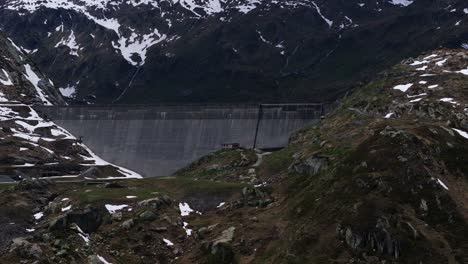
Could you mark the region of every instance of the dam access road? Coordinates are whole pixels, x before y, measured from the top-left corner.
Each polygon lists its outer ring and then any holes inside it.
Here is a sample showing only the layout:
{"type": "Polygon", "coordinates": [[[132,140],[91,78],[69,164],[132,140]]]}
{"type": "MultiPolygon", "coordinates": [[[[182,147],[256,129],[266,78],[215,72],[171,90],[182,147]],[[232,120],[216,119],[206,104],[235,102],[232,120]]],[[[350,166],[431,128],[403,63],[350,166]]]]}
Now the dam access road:
{"type": "Polygon", "coordinates": [[[327,110],[327,106],[323,104],[209,104],[207,105],[116,105],[102,106],[98,105],[72,106],[35,107],[35,109],[59,125],[78,137],[98,155],[108,161],[135,171],[146,177],[153,176],[166,176],[187,165],[191,162],[209,153],[220,149],[223,143],[239,143],[241,147],[264,149],[285,147],[292,133],[304,127],[317,121],[327,110]]]}

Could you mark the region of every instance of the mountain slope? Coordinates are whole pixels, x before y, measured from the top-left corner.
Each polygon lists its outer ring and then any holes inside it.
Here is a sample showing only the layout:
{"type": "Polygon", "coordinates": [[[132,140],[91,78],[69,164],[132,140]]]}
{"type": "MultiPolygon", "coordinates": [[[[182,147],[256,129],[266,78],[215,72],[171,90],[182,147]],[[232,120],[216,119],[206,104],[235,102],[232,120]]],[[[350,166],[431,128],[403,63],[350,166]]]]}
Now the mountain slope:
{"type": "Polygon", "coordinates": [[[49,120],[34,109],[36,105],[56,105],[65,103],[61,96],[50,81],[36,68],[27,55],[22,52],[12,41],[0,35],[0,125],[2,129],[0,133],[1,140],[0,149],[0,167],[1,181],[7,181],[34,178],[50,177],[57,178],[106,178],[110,177],[125,178],[142,177],[137,174],[126,169],[118,167],[104,161],[98,157],[75,137],[49,120]]]}
{"type": "Polygon", "coordinates": [[[34,229],[31,233],[10,243],[2,259],[8,263],[32,263],[38,259],[43,263],[222,263],[358,263],[363,264],[464,263],[468,262],[468,177],[468,51],[442,49],[400,63],[376,76],[372,82],[359,88],[322,121],[295,134],[287,148],[271,153],[244,149],[219,151],[203,158],[178,172],[175,177],[124,181],[112,184],[90,185],[79,183],[36,186],[25,196],[25,187],[35,185],[27,181],[0,193],[0,210],[16,205],[9,196],[31,205],[33,211],[43,213],[39,219],[32,220],[32,211],[17,218],[23,228],[34,229]],[[63,212],[59,209],[72,205],[71,211],[63,212]]]}
{"type": "Polygon", "coordinates": [[[370,84],[360,89],[343,103],[324,123],[321,127],[298,134],[293,145],[300,149],[290,168],[292,172],[289,205],[291,221],[288,238],[291,243],[284,245],[292,256],[293,264],[302,260],[312,263],[325,263],[331,259],[337,263],[379,263],[385,260],[391,263],[465,263],[468,231],[467,199],[466,195],[468,184],[466,167],[468,142],[467,81],[468,55],[466,51],[440,50],[420,57],[415,60],[408,60],[386,72],[370,84]],[[318,166],[319,161],[328,166],[318,166]]]}
{"type": "Polygon", "coordinates": [[[459,48],[466,42],[468,14],[464,1],[398,1],[394,0],[338,1],[289,1],[213,0],[191,1],[134,1],[112,0],[101,1],[25,0],[9,0],[0,5],[0,26],[35,59],[66,95],[79,101],[84,98],[87,102],[147,103],[176,101],[181,102],[222,101],[329,101],[346,92],[357,81],[372,79],[372,75],[404,58],[441,46],[459,48]]]}

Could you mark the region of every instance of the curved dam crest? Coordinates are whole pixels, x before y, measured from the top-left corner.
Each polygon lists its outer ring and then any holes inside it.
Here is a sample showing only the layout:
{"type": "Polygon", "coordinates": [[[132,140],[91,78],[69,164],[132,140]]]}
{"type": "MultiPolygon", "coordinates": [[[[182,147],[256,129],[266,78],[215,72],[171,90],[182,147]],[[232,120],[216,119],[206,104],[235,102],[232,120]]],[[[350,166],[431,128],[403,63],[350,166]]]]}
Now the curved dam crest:
{"type": "Polygon", "coordinates": [[[83,142],[97,154],[108,161],[133,170],[145,176],[164,176],[169,175],[193,161],[209,153],[220,149],[223,143],[239,143],[242,147],[249,148],[255,147],[260,149],[284,147],[288,144],[289,138],[292,133],[304,127],[317,121],[325,112],[325,106],[321,104],[279,104],[247,105],[221,104],[219,105],[168,105],[146,106],[76,106],[36,107],[37,110],[76,136],[82,138],[83,142]]]}

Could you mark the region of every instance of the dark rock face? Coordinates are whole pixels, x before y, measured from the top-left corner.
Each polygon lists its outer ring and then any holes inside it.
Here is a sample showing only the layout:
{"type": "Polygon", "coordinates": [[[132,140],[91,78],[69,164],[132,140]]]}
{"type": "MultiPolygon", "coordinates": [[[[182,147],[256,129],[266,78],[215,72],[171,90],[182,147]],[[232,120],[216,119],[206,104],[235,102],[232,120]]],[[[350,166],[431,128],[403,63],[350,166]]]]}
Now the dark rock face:
{"type": "Polygon", "coordinates": [[[352,228],[340,229],[338,231],[338,235],[343,238],[347,245],[352,249],[357,252],[367,250],[395,258],[396,259],[400,256],[401,252],[401,241],[393,234],[388,230],[389,227],[388,220],[383,218],[378,220],[374,228],[363,233],[354,232],[352,228]]]}
{"type": "Polygon", "coordinates": [[[220,2],[216,0],[195,1],[197,6],[191,6],[184,1],[106,1],[105,3],[89,1],[70,1],[58,7],[51,1],[32,1],[28,4],[21,0],[9,0],[0,5],[0,27],[33,57],[64,93],[76,101],[98,102],[143,103],[177,101],[195,102],[206,101],[303,101],[305,97],[310,101],[330,100],[349,89],[353,82],[370,78],[378,71],[402,59],[439,46],[461,47],[468,34],[464,0],[446,1],[443,5],[436,1],[413,0],[406,6],[383,0],[345,1],[282,1],[278,2],[233,0],[220,2]]]}
{"type": "MultiPolygon", "coordinates": [[[[64,100],[52,83],[36,66],[32,60],[22,52],[16,44],[2,34],[0,34],[0,82],[2,102],[20,102],[28,104],[44,104],[48,105],[65,104],[64,100]]],[[[2,130],[9,130],[5,126],[2,130]]],[[[37,133],[44,132],[38,130],[37,133]]]]}
{"type": "Polygon", "coordinates": [[[85,232],[92,232],[96,231],[99,226],[101,225],[102,221],[102,212],[95,208],[89,207],[79,211],[73,211],[60,216],[52,220],[49,224],[49,228],[51,231],[64,230],[69,224],[74,223],[81,227],[85,232]]]}

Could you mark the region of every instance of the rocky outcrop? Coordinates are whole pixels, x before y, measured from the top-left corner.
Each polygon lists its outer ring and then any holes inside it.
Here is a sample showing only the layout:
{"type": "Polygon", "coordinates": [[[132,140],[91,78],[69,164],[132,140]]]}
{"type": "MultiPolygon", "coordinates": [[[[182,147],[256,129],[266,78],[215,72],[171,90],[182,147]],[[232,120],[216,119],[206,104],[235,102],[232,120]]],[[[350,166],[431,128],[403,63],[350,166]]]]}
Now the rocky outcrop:
{"type": "Polygon", "coordinates": [[[304,161],[294,164],[290,169],[290,170],[300,174],[304,174],[315,175],[320,172],[327,169],[329,164],[329,160],[327,157],[323,157],[316,155],[313,156],[308,158],[307,157],[304,161]]]}
{"type": "Polygon", "coordinates": [[[75,210],[64,214],[57,217],[53,219],[48,223],[48,227],[50,231],[58,231],[66,229],[70,224],[75,224],[79,226],[84,232],[89,233],[96,231],[99,226],[101,225],[102,221],[102,212],[97,209],[92,207],[90,207],[80,210],[75,210]]]}
{"type": "Polygon", "coordinates": [[[231,243],[234,237],[234,233],[236,229],[235,227],[230,227],[222,232],[221,235],[214,240],[210,242],[204,242],[206,243],[202,246],[209,251],[209,255],[208,259],[212,262],[224,264],[229,264],[238,263],[235,259],[235,254],[232,248],[231,243]]]}
{"type": "Polygon", "coordinates": [[[19,256],[27,258],[32,258],[39,259],[43,253],[41,248],[36,244],[31,243],[29,242],[24,238],[14,238],[10,247],[10,252],[16,252],[19,256]]]}

